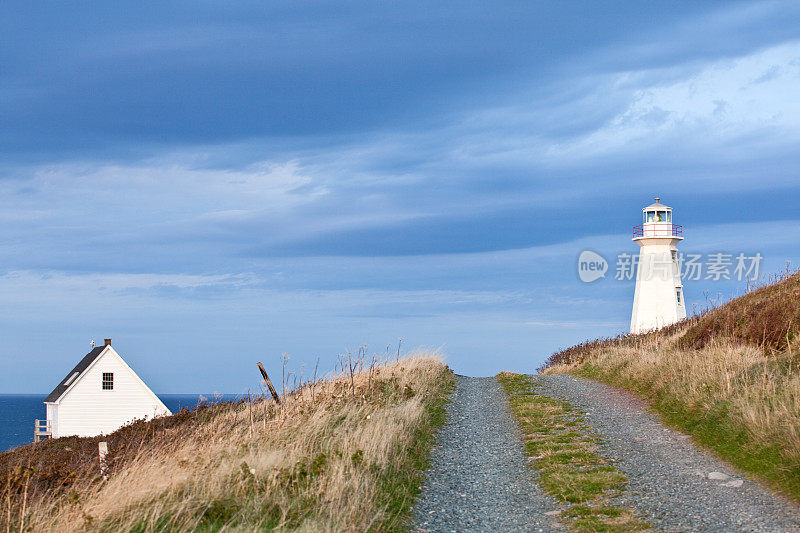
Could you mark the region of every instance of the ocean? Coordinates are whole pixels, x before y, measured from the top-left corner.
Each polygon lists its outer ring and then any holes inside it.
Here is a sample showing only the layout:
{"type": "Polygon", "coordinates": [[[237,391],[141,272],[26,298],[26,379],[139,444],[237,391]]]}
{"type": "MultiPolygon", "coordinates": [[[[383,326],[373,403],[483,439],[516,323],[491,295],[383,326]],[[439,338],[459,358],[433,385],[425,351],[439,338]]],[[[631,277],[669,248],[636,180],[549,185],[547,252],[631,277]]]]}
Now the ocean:
{"type": "MultiPolygon", "coordinates": [[[[33,434],[34,420],[46,418],[44,402],[46,395],[0,395],[0,451],[5,451],[15,447],[33,442],[33,434]]],[[[160,394],[159,398],[172,412],[176,412],[183,408],[196,406],[201,395],[160,394]]],[[[241,395],[211,395],[202,395],[210,401],[224,401],[241,399],[241,395]]]]}

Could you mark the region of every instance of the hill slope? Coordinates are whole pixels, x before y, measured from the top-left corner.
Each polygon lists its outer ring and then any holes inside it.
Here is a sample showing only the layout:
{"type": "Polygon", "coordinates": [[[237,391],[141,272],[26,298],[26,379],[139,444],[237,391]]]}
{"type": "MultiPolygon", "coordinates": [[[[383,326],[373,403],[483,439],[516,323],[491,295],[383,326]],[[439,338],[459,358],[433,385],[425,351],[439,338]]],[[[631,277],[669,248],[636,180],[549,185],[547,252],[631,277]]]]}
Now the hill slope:
{"type": "Polygon", "coordinates": [[[800,275],[796,274],[749,293],[705,314],[653,333],[586,342],[553,354],[540,371],[546,374],[569,373],[605,382],[629,390],[650,401],[652,409],[667,423],[693,436],[696,442],[713,450],[736,466],[800,502],[800,359],[796,339],[800,329],[800,275]]]}
{"type": "Polygon", "coordinates": [[[29,445],[0,455],[0,531],[177,531],[260,530],[351,531],[403,529],[420,483],[420,474],[426,464],[436,425],[443,422],[443,405],[453,381],[452,373],[435,355],[419,354],[415,357],[375,366],[358,364],[352,373],[309,383],[285,396],[280,406],[264,399],[204,406],[150,422],[137,422],[106,437],[110,450],[107,480],[101,475],[97,454],[97,438],[65,438],[29,445]]]}

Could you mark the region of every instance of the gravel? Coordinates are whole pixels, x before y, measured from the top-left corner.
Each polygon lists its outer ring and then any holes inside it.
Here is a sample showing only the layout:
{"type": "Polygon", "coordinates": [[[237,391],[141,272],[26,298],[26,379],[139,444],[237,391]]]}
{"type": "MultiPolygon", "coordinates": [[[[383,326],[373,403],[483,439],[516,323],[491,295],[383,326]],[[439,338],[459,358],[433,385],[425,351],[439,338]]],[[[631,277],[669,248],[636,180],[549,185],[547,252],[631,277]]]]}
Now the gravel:
{"type": "Polygon", "coordinates": [[[689,437],[664,427],[646,411],[646,404],[630,394],[603,384],[566,375],[532,376],[538,385],[537,393],[563,399],[584,411],[584,416],[604,441],[602,454],[616,461],[614,465],[629,476],[630,486],[618,500],[639,512],[649,515],[651,523],[660,531],[703,531],[781,532],[800,531],[800,509],[779,496],[771,493],[739,474],[723,462],[708,455],[692,445],[689,437]]]}
{"type": "Polygon", "coordinates": [[[557,503],[540,489],[523,453],[521,435],[510,413],[505,395],[494,378],[475,378],[456,376],[456,389],[448,408],[448,421],[437,436],[437,444],[432,453],[432,463],[414,511],[417,532],[521,531],[554,531],[558,526],[553,511],[559,511],[557,503]]]}

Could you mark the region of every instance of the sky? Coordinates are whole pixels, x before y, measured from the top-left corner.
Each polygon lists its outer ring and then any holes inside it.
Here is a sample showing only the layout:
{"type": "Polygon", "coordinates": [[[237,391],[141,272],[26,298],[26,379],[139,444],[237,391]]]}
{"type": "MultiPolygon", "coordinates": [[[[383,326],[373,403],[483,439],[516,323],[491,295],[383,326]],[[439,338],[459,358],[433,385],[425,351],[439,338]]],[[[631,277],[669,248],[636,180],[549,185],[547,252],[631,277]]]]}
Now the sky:
{"type": "MultiPolygon", "coordinates": [[[[762,254],[761,281],[800,262],[800,98],[800,4],[793,1],[735,2],[302,2],[34,2],[10,0],[0,7],[0,393],[48,393],[97,340],[107,337],[154,391],[165,393],[241,393],[259,388],[257,360],[280,377],[284,352],[293,376],[328,372],[338,357],[366,345],[370,354],[426,348],[440,350],[456,373],[489,376],[503,370],[531,372],[555,350],[591,338],[617,335],[628,330],[635,281],[613,279],[617,254],[638,252],[630,231],[656,195],[675,209],[675,222],[684,226],[683,253],[762,254]],[[584,249],[598,252],[611,264],[606,277],[584,284],[578,277],[577,258],[584,249]]],[[[742,294],[746,281],[701,279],[683,284],[690,310],[742,294]]]]}

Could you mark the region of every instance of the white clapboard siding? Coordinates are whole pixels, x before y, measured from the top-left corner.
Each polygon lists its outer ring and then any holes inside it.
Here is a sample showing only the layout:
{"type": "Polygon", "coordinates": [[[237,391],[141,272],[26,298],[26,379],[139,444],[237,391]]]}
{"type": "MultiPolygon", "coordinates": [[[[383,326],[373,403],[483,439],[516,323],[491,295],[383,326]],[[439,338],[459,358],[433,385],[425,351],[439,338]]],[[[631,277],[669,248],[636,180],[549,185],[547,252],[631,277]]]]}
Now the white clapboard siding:
{"type": "Polygon", "coordinates": [[[151,390],[144,384],[113,349],[109,345],[92,365],[82,373],[56,403],[52,420],[48,404],[48,416],[55,437],[74,435],[83,436],[91,436],[110,433],[133,420],[170,414],[170,412],[151,390]],[[104,372],[113,372],[113,390],[102,390],[102,376],[104,372]]]}
{"type": "Polygon", "coordinates": [[[46,404],[46,414],[47,420],[50,426],[51,432],[57,426],[58,420],[58,406],[55,404],[46,404]]]}

